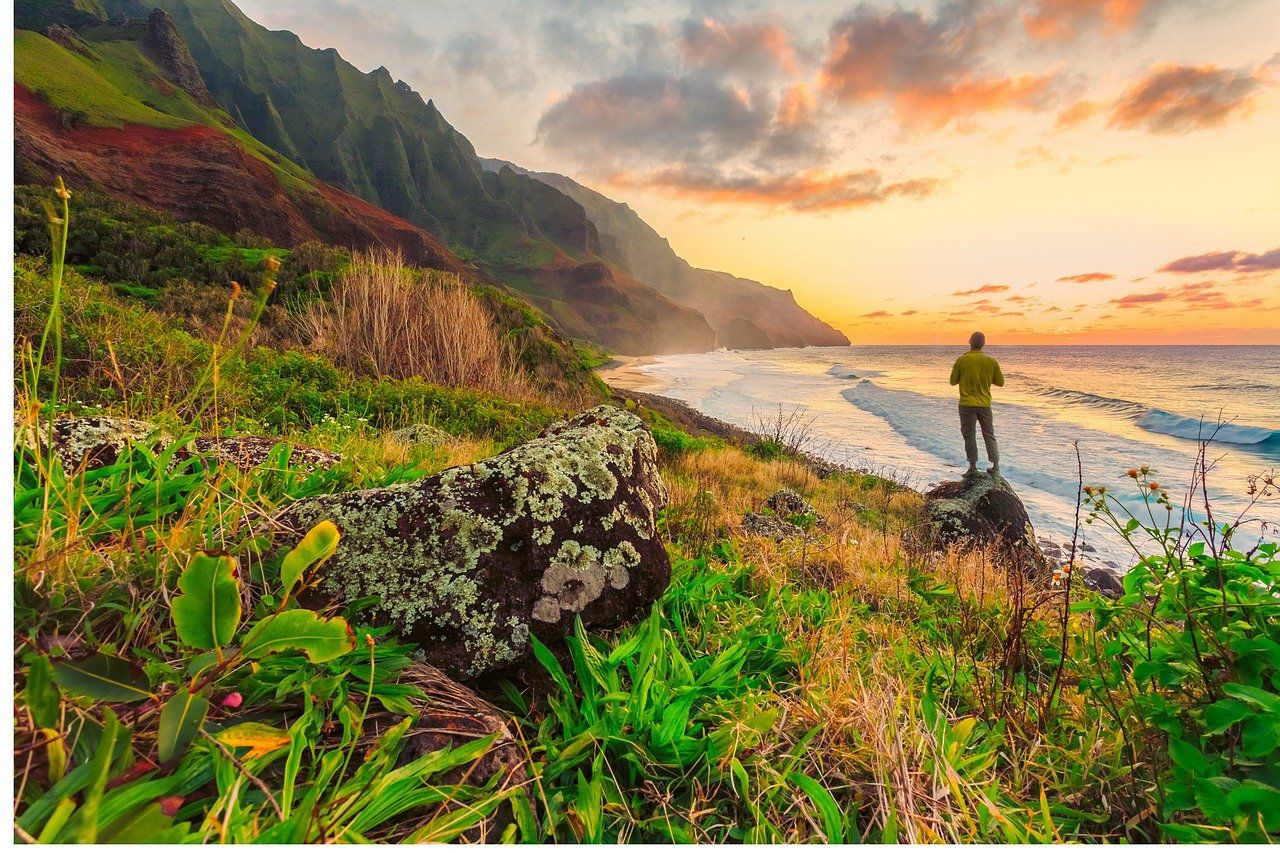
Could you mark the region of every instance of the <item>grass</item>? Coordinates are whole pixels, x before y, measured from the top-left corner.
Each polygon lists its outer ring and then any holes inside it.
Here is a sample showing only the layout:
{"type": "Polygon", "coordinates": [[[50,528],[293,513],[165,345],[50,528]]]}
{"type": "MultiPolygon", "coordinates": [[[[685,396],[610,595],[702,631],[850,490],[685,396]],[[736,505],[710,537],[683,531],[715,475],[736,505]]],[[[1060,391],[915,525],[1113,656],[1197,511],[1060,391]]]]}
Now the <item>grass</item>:
{"type": "MultiPolygon", "coordinates": [[[[560,404],[353,374],[312,353],[212,339],[56,264],[20,259],[14,286],[19,364],[18,435],[40,428],[40,413],[101,411],[150,418],[175,434],[257,432],[340,452],[343,462],[320,473],[290,468],[282,452],[248,473],[138,448],[94,473],[66,471],[49,455],[15,456],[15,809],[18,839],[49,842],[448,841],[462,838],[535,842],[1026,842],[1274,839],[1277,827],[1279,561],[1271,544],[1240,554],[1214,533],[1187,547],[1183,529],[1159,520],[1169,501],[1142,471],[1131,476],[1153,513],[1132,526],[1101,492],[1090,491],[1090,518],[1154,540],[1118,602],[1101,601],[1068,577],[1069,587],[1035,586],[983,551],[923,556],[902,545],[920,520],[921,496],[873,474],[818,475],[795,456],[692,437],[650,412],[671,499],[659,522],[675,567],[672,584],[644,620],[606,633],[575,632],[562,649],[539,648],[522,681],[479,684],[509,715],[528,778],[473,773],[493,740],[471,737],[420,755],[408,748],[432,708],[408,647],[363,621],[359,605],[332,616],[350,628],[327,651],[285,646],[248,664],[241,654],[261,619],[312,620],[293,592],[323,570],[323,530],[299,558],[274,552],[263,524],[299,497],[405,482],[495,454],[566,412],[560,404]],[[817,513],[786,541],[746,534],[741,521],[780,487],[800,492],[817,513]],[[219,613],[219,605],[173,605],[196,590],[194,571],[230,592],[236,617],[198,631],[184,611],[219,613]],[[426,419],[452,436],[436,447],[400,443],[393,428],[426,419]],[[62,355],[34,356],[42,337],[62,355]]],[[[1274,481],[1260,480],[1259,500],[1274,497],[1274,481]]]]}
{"type": "Polygon", "coordinates": [[[15,54],[15,82],[47,99],[56,110],[82,115],[87,124],[99,127],[122,127],[127,124],[137,124],[170,129],[180,129],[194,123],[194,119],[170,114],[146,105],[132,94],[121,89],[84,57],[68,50],[37,33],[17,29],[14,34],[15,54]]]}

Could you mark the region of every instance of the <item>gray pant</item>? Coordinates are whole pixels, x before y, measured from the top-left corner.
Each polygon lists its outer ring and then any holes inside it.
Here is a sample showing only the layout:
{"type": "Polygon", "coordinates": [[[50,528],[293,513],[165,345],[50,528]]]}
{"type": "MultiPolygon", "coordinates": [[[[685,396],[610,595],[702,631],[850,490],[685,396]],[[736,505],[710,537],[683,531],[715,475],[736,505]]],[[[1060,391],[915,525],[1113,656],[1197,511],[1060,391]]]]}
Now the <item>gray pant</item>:
{"type": "Polygon", "coordinates": [[[980,423],[988,460],[992,466],[998,465],[999,457],[995,434],[991,407],[978,407],[959,405],[959,414],[967,461],[971,467],[976,466],[978,455],[976,439],[976,428],[980,423]]]}

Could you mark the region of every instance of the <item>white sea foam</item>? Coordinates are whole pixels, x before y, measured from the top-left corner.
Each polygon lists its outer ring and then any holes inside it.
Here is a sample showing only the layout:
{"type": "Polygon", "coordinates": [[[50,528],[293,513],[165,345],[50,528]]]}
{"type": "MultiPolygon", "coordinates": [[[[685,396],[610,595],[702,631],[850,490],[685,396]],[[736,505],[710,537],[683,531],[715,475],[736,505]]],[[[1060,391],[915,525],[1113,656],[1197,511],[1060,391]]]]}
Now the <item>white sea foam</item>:
{"type": "MultiPolygon", "coordinates": [[[[1211,493],[1222,511],[1242,508],[1247,476],[1280,461],[1278,413],[1249,402],[1280,397],[1280,347],[1176,348],[1023,348],[991,349],[1005,367],[1006,388],[996,389],[995,422],[1001,450],[1001,470],[1020,493],[1040,534],[1059,539],[1069,538],[1078,489],[1074,443],[1079,442],[1085,484],[1108,486],[1135,510],[1143,511],[1124,469],[1149,465],[1174,496],[1185,490],[1194,463],[1202,412],[1235,420],[1217,432],[1219,460],[1211,479],[1211,493]]],[[[714,416],[750,429],[779,408],[802,407],[815,419],[813,449],[837,461],[865,465],[922,487],[956,477],[965,464],[954,391],[946,382],[956,349],[927,347],[861,347],[714,353],[663,357],[645,369],[672,382],[666,393],[714,416]]],[[[1116,559],[1126,558],[1118,540],[1102,535],[1101,524],[1085,528],[1086,538],[1116,559]]],[[[1256,506],[1252,514],[1280,527],[1280,504],[1274,501],[1256,506]]]]}

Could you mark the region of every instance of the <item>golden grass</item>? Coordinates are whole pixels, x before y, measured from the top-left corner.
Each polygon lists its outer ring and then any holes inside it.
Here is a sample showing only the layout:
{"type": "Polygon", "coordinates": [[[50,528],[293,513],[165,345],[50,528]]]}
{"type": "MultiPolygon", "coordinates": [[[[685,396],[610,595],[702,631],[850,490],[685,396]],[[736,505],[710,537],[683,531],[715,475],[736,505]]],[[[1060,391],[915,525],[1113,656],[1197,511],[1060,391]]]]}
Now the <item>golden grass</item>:
{"type": "Polygon", "coordinates": [[[356,371],[397,378],[421,377],[446,386],[478,388],[517,397],[528,397],[531,387],[487,307],[457,275],[407,267],[399,254],[382,249],[354,253],[348,267],[333,288],[330,301],[315,301],[301,322],[316,347],[341,365],[356,371]]]}
{"type": "MultiPolygon", "coordinates": [[[[734,449],[697,452],[668,461],[664,474],[672,497],[669,524],[686,556],[695,556],[704,544],[726,537],[762,584],[828,589],[831,609],[819,627],[806,622],[785,627],[789,646],[802,650],[795,688],[779,699],[785,708],[771,748],[782,749],[819,725],[823,730],[804,755],[808,772],[833,790],[852,790],[869,839],[889,826],[895,839],[908,843],[961,842],[992,838],[993,827],[1016,838],[1039,816],[1006,800],[993,802],[990,791],[1011,793],[1034,805],[1056,762],[1037,738],[1020,734],[1015,713],[999,744],[1007,756],[1016,756],[1013,768],[991,761],[966,767],[955,743],[973,729],[973,720],[949,718],[942,709],[943,730],[927,725],[922,712],[925,673],[902,668],[901,660],[922,660],[921,636],[913,620],[923,605],[908,583],[911,572],[920,572],[956,592],[961,630],[973,633],[971,646],[959,635],[954,645],[974,656],[954,664],[974,669],[980,691],[989,695],[993,707],[1007,692],[998,651],[1015,613],[1026,619],[1048,619],[1055,611],[1056,593],[1029,593],[1026,585],[1010,578],[1001,559],[981,551],[953,552],[925,557],[908,551],[902,539],[920,522],[921,495],[872,478],[836,477],[820,480],[804,465],[785,461],[763,462],[734,449]],[[783,487],[799,491],[825,520],[807,536],[780,542],[742,532],[743,513],[758,510],[769,494],[783,487]]],[[[1077,696],[1062,705],[1081,705],[1077,696]]]]}

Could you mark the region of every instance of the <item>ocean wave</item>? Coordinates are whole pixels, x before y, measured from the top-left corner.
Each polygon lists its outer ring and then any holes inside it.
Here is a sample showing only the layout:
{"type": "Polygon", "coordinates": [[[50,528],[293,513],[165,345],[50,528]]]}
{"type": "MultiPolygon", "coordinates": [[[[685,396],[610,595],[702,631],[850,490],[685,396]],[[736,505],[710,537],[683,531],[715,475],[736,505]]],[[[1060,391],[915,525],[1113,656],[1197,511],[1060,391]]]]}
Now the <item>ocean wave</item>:
{"type": "Polygon", "coordinates": [[[1137,425],[1151,432],[1195,440],[1212,438],[1216,442],[1247,446],[1280,447],[1280,433],[1267,428],[1227,423],[1220,426],[1215,422],[1182,416],[1159,409],[1150,409],[1136,418],[1137,425]]]}
{"type": "Polygon", "coordinates": [[[1186,416],[1151,407],[1132,401],[1098,395],[1087,392],[1041,385],[1027,380],[1028,389],[1040,396],[1065,402],[1084,405],[1130,418],[1141,428],[1154,433],[1194,440],[1212,437],[1215,442],[1237,445],[1272,448],[1280,446],[1280,432],[1268,428],[1230,423],[1224,424],[1215,431],[1216,421],[1186,416]]]}
{"type": "Polygon", "coordinates": [[[857,368],[848,364],[838,363],[830,367],[827,373],[835,378],[848,380],[863,379],[871,377],[878,377],[884,374],[880,371],[857,368]]]}

